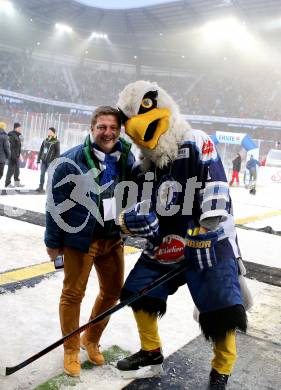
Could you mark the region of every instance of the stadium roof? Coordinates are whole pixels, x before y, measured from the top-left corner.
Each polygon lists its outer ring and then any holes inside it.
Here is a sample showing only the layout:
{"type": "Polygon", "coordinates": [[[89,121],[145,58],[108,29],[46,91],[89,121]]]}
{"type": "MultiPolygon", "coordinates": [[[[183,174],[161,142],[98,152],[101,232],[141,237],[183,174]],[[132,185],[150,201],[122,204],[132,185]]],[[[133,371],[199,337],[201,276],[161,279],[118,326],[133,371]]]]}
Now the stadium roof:
{"type": "MultiPolygon", "coordinates": [[[[2,44],[29,48],[37,50],[39,43],[41,51],[79,56],[83,53],[89,58],[109,60],[113,62],[142,63],[160,66],[164,63],[169,66],[187,67],[191,61],[201,64],[199,53],[205,55],[207,46],[200,41],[200,27],[205,27],[206,23],[220,18],[224,19],[235,18],[249,29],[254,36],[262,35],[267,43],[271,42],[276,50],[281,50],[281,45],[279,37],[281,26],[281,0],[183,0],[171,1],[163,0],[157,4],[125,9],[108,9],[97,7],[97,0],[92,0],[93,5],[89,6],[81,3],[89,0],[10,0],[20,17],[12,19],[8,18],[2,20],[0,41],[2,44]],[[70,26],[73,32],[57,39],[55,28],[56,23],[70,26]],[[277,27],[271,31],[261,30],[260,26],[275,20],[277,27]]],[[[223,59],[231,56],[227,51],[221,54],[223,59]]],[[[121,5],[122,0],[113,0],[112,3],[121,5]]],[[[104,6],[108,4],[108,0],[100,0],[104,6]]],[[[130,4],[137,5],[137,0],[130,0],[130,4]]],[[[217,31],[218,35],[224,36],[224,31],[217,31]]],[[[228,30],[232,28],[229,23],[228,30]]]]}
{"type": "Polygon", "coordinates": [[[74,0],[80,3],[90,6],[98,8],[109,9],[124,9],[137,8],[164,3],[173,2],[170,0],[118,0],[120,1],[112,0],[74,0]]]}
{"type": "MultiPolygon", "coordinates": [[[[59,22],[63,22],[71,25],[74,29],[78,29],[86,31],[100,31],[112,36],[116,35],[139,35],[164,32],[177,31],[191,27],[217,17],[228,15],[237,15],[248,21],[273,16],[277,16],[281,17],[281,0],[194,0],[162,1],[158,4],[148,6],[149,1],[142,2],[147,5],[139,8],[117,9],[107,9],[98,7],[94,7],[94,4],[102,4],[106,5],[107,1],[91,1],[93,6],[87,6],[76,0],[13,0],[17,5],[17,9],[20,9],[29,16],[43,23],[52,24],[59,22]]],[[[130,0],[131,4],[141,3],[141,1],[130,0]]],[[[121,5],[121,1],[115,0],[114,2],[121,5]]],[[[89,2],[91,0],[83,0],[84,3],[89,2]]]]}

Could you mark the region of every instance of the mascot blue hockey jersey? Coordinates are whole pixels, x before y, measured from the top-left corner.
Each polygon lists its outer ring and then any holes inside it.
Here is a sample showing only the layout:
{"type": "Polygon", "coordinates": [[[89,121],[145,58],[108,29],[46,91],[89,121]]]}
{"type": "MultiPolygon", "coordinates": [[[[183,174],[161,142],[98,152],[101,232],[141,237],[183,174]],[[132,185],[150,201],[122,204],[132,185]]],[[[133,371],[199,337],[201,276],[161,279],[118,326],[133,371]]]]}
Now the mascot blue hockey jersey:
{"type": "Polygon", "coordinates": [[[223,166],[212,141],[203,131],[191,129],[178,112],[177,106],[165,92],[155,86],[155,92],[152,84],[139,81],[121,93],[118,104],[125,124],[126,131],[139,146],[144,157],[140,165],[134,168],[134,177],[138,185],[139,195],[137,204],[133,209],[123,213],[120,221],[122,230],[128,234],[147,237],[147,245],[140,258],[127,279],[123,290],[122,299],[136,292],[167,272],[180,261],[187,261],[188,265],[185,272],[180,276],[161,286],[131,305],[134,310],[141,310],[160,315],[165,314],[167,297],[175,292],[180,285],[187,284],[195,304],[200,312],[199,321],[205,337],[215,339],[226,336],[227,331],[237,329],[246,330],[246,316],[240,290],[237,259],[239,252],[236,242],[236,236],[229,189],[223,166]],[[206,228],[205,234],[201,233],[202,228],[206,228]],[[133,102],[127,103],[133,97],[133,102]]]}

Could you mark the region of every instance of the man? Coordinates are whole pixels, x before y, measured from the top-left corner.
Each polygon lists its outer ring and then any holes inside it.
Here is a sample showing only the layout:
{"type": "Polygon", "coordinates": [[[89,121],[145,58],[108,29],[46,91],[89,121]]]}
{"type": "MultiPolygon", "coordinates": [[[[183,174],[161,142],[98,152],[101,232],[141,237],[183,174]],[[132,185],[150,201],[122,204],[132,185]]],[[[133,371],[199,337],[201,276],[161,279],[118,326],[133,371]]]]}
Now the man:
{"type": "Polygon", "coordinates": [[[8,133],[10,145],[11,154],[8,163],[8,168],[5,183],[5,187],[14,188],[12,187],[24,187],[24,185],[20,183],[20,177],[19,179],[20,171],[20,165],[21,143],[21,135],[22,129],[21,124],[16,122],[13,127],[13,130],[8,133]],[[14,186],[11,183],[11,179],[14,175],[14,186]]]}
{"type": "MultiPolygon", "coordinates": [[[[141,347],[140,351],[118,362],[117,366],[123,377],[135,377],[142,373],[137,372],[142,367],[150,368],[155,373],[160,373],[163,360],[160,337],[158,331],[157,317],[165,314],[168,296],[174,294],[180,285],[187,284],[193,300],[200,313],[199,322],[205,338],[213,341],[214,357],[212,361],[208,388],[215,390],[225,389],[236,359],[235,329],[246,330],[247,320],[238,278],[239,271],[237,259],[239,255],[228,185],[223,166],[212,141],[204,132],[192,129],[180,114],[178,107],[170,95],[156,84],[141,80],[127,85],[119,96],[118,104],[127,133],[139,147],[144,157],[139,168],[135,168],[133,172],[140,190],[139,203],[131,210],[122,212],[119,219],[121,228],[125,233],[147,238],[147,244],[139,259],[127,278],[121,296],[122,301],[177,267],[177,263],[184,261],[186,265],[185,271],[168,282],[153,290],[131,304],[137,324],[141,347]]],[[[185,327],[184,323],[175,325],[175,333],[177,326],[185,327]]]]}
{"type": "MultiPolygon", "coordinates": [[[[114,201],[113,192],[118,182],[129,178],[134,160],[134,156],[130,151],[131,145],[119,137],[121,125],[120,117],[117,110],[108,106],[103,106],[96,109],[92,116],[90,134],[86,139],[84,145],[80,145],[65,153],[52,164],[47,189],[47,205],[45,242],[50,259],[54,260],[60,254],[64,253],[64,267],[65,277],[60,302],[60,318],[62,334],[66,335],[79,327],[80,304],[85,293],[88,278],[93,265],[98,277],[100,290],[90,316],[90,320],[115,304],[119,298],[123,283],[124,267],[123,245],[120,236],[119,228],[114,221],[115,215],[105,217],[114,201]],[[62,206],[59,215],[56,208],[62,206]]],[[[105,319],[86,331],[81,338],[81,346],[87,350],[89,361],[100,366],[104,363],[104,358],[99,349],[99,340],[109,319],[105,319]]],[[[66,341],[64,345],[64,371],[70,376],[79,376],[80,372],[79,350],[80,346],[79,334],[66,341]]]]}
{"type": "Polygon", "coordinates": [[[54,127],[50,127],[48,130],[47,138],[42,142],[38,156],[37,160],[37,164],[41,163],[41,167],[40,182],[39,187],[35,190],[40,193],[44,192],[44,188],[45,176],[47,170],[51,162],[60,155],[60,143],[56,135],[56,131],[54,127]]]}
{"type": "Polygon", "coordinates": [[[251,155],[249,160],[248,161],[246,165],[246,167],[249,171],[250,176],[249,178],[249,182],[250,186],[255,184],[257,177],[257,167],[261,165],[260,164],[259,161],[255,159],[253,155],[251,155]]]}
{"type": "Polygon", "coordinates": [[[229,184],[230,184],[231,187],[236,179],[237,185],[239,185],[239,174],[241,167],[241,157],[239,153],[238,152],[236,156],[232,161],[233,167],[233,171],[231,180],[229,184]]]}
{"type": "Polygon", "coordinates": [[[0,181],[3,175],[4,169],[4,168],[6,160],[10,158],[10,148],[9,139],[7,134],[5,130],[6,130],[6,126],[7,127],[5,122],[0,122],[0,181]]]}
{"type": "Polygon", "coordinates": [[[257,167],[261,165],[260,164],[259,161],[255,159],[253,155],[252,154],[246,165],[246,167],[249,171],[249,193],[252,195],[256,195],[256,190],[257,172],[257,167]]]}

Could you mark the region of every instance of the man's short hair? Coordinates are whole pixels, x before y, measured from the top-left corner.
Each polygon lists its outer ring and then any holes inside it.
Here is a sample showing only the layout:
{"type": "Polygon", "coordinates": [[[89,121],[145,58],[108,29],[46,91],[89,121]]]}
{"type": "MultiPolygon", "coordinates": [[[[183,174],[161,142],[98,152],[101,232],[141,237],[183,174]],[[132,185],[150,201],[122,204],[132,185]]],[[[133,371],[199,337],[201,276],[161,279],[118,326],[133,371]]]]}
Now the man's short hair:
{"type": "Polygon", "coordinates": [[[21,127],[21,124],[17,122],[15,122],[13,127],[14,129],[15,130],[20,127],[21,127]]]}
{"type": "Polygon", "coordinates": [[[55,134],[56,133],[56,129],[53,127],[49,127],[48,131],[49,130],[50,130],[55,134]]]}
{"type": "Polygon", "coordinates": [[[98,117],[105,115],[110,115],[114,116],[117,120],[118,124],[118,127],[121,128],[121,118],[118,109],[115,108],[110,106],[100,106],[94,111],[91,120],[91,126],[95,126],[98,117]]]}

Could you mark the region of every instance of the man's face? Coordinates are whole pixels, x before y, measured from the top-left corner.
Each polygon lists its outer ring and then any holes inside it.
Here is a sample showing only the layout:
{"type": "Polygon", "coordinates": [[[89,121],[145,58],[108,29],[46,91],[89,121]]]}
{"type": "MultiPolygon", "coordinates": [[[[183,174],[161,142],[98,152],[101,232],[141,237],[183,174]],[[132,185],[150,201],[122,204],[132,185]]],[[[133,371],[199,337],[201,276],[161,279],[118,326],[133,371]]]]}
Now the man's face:
{"type": "Polygon", "coordinates": [[[16,127],[16,131],[19,133],[23,132],[22,131],[22,127],[18,127],[17,129],[16,127]]]}
{"type": "Polygon", "coordinates": [[[120,129],[118,125],[118,122],[116,117],[112,115],[102,115],[98,117],[95,125],[91,127],[91,130],[94,142],[99,146],[104,153],[109,153],[117,142],[120,134],[120,129]]]}

